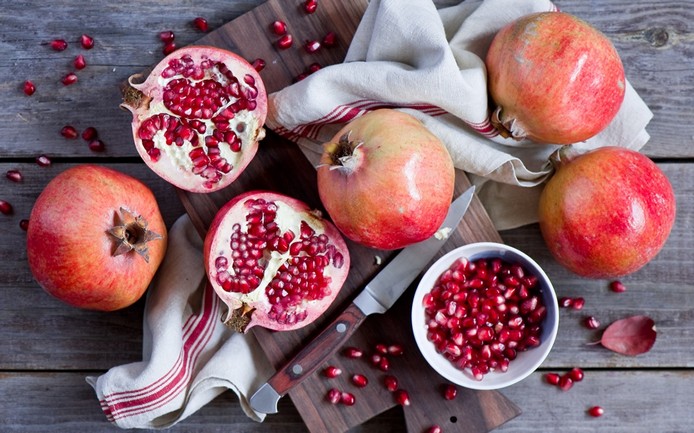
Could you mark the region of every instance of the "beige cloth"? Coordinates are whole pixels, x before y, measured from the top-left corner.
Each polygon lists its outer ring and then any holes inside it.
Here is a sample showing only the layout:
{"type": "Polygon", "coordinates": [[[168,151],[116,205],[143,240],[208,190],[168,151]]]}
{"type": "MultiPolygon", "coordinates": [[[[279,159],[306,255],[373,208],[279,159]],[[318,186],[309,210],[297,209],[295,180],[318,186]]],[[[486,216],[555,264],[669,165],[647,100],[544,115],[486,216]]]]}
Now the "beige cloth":
{"type": "Polygon", "coordinates": [[[114,367],[100,377],[88,377],[87,382],[93,386],[103,411],[109,421],[121,428],[167,428],[188,417],[224,391],[230,390],[237,394],[243,411],[254,420],[262,421],[264,414],[256,413],[251,409],[247,399],[274,371],[254,337],[235,333],[226,327],[220,319],[226,308],[210,286],[206,285],[203,262],[202,243],[189,218],[184,215],[170,229],[167,253],[147,297],[143,327],[143,361],[114,367]]]}
{"type": "MultiPolygon", "coordinates": [[[[557,10],[548,0],[499,0],[465,1],[455,6],[438,10],[430,0],[371,0],[352,42],[344,63],[323,68],[305,79],[271,95],[268,127],[298,142],[311,161],[317,165],[322,147],[347,121],[370,110],[383,107],[397,108],[418,118],[445,143],[457,167],[469,173],[472,182],[478,186],[478,194],[499,231],[537,221],[537,203],[542,183],[552,171],[547,158],[557,147],[502,139],[490,125],[485,66],[483,60],[492,38],[501,27],[521,16],[534,12],[557,10]]],[[[626,97],[619,113],[606,130],[577,147],[593,148],[608,145],[640,149],[650,138],[644,129],[653,115],[631,86],[627,84],[626,97]]]]}

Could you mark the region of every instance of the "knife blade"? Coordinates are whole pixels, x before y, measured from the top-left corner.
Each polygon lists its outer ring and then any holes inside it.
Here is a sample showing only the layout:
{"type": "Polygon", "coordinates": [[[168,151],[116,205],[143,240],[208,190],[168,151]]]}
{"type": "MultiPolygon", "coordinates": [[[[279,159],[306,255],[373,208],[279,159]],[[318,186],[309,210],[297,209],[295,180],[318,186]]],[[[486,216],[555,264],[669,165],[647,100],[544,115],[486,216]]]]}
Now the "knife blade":
{"type": "Polygon", "coordinates": [[[441,227],[435,236],[405,248],[373,278],[347,308],[320,333],[280,369],[250,397],[250,405],[256,411],[267,414],[276,413],[279,399],[309,376],[344,344],[369,314],[384,314],[405,291],[421,271],[445,243],[450,233],[458,226],[469,206],[475,191],[474,185],[454,200],[441,227]]]}

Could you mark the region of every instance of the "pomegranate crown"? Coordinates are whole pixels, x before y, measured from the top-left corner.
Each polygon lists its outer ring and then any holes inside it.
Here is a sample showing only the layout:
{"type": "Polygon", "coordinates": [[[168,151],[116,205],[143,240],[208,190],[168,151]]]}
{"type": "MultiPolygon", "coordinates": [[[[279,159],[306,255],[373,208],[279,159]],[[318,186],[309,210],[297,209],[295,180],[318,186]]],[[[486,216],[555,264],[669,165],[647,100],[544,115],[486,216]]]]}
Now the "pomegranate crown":
{"type": "Polygon", "coordinates": [[[117,245],[113,253],[114,257],[127,253],[134,250],[139,255],[149,264],[149,255],[147,243],[154,240],[161,240],[162,236],[148,229],[147,221],[140,215],[135,216],[132,212],[122,206],[117,214],[118,224],[108,230],[109,234],[116,238],[117,245]]]}

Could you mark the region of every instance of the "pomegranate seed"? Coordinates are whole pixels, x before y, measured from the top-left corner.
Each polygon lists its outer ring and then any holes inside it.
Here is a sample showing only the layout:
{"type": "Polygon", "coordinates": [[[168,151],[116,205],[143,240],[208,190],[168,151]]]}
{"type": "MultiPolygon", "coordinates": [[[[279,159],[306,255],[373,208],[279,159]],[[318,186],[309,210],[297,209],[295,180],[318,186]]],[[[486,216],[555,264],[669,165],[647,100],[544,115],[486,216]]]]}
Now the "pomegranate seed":
{"type": "Polygon", "coordinates": [[[284,34],[277,42],[277,44],[278,48],[283,49],[287,49],[291,47],[293,43],[293,39],[291,35],[289,34],[284,34]]]}
{"type": "Polygon", "coordinates": [[[76,56],[73,63],[76,69],[79,70],[84,69],[86,66],[86,62],[84,56],[80,54],[81,55],[76,56]]]}
{"type": "Polygon", "coordinates": [[[22,181],[23,177],[20,171],[16,170],[8,170],[6,173],[6,177],[10,180],[18,183],[22,181]]]}
{"type": "Polygon", "coordinates": [[[302,73],[298,75],[293,79],[293,82],[297,82],[301,81],[307,77],[309,75],[305,73],[302,73]]]}
{"type": "Polygon", "coordinates": [[[600,321],[593,316],[588,316],[590,317],[586,317],[584,323],[587,328],[592,329],[596,329],[600,327],[600,321]]]}
{"type": "Polygon", "coordinates": [[[51,160],[45,155],[41,155],[36,158],[36,161],[39,166],[46,167],[51,165],[51,160]]]}
{"type": "Polygon", "coordinates": [[[602,407],[598,406],[594,406],[588,409],[588,414],[593,417],[600,417],[605,414],[604,413],[604,409],[602,407]]]}
{"type": "Polygon", "coordinates": [[[304,4],[304,10],[307,14],[311,14],[315,12],[319,3],[315,0],[307,0],[304,4]]]}
{"type": "Polygon", "coordinates": [[[61,82],[66,86],[74,84],[78,79],[77,75],[74,73],[69,73],[61,79],[61,82]]]}
{"type": "Polygon", "coordinates": [[[337,404],[341,401],[342,395],[342,393],[337,389],[333,388],[328,391],[326,395],[326,399],[331,403],[333,404],[337,404]]]}
{"type": "Polygon", "coordinates": [[[346,392],[342,392],[341,395],[341,403],[347,405],[347,406],[351,406],[355,404],[355,398],[353,394],[346,392]]]}
{"type": "Polygon", "coordinates": [[[409,395],[407,391],[402,389],[397,389],[394,393],[394,397],[396,402],[400,405],[403,406],[409,406],[410,404],[410,400],[409,395]]]}
{"type": "Polygon", "coordinates": [[[20,228],[24,231],[27,231],[28,229],[29,224],[29,220],[27,219],[21,219],[19,223],[20,228]]]}
{"type": "Polygon", "coordinates": [[[560,308],[570,308],[573,304],[573,299],[569,297],[561,297],[558,303],[560,308]]]}
{"type": "Polygon", "coordinates": [[[613,281],[609,284],[609,288],[614,292],[619,293],[621,293],[626,291],[626,287],[622,282],[617,280],[618,281],[613,281]]]}
{"type": "Polygon", "coordinates": [[[13,213],[13,209],[12,205],[8,202],[3,200],[0,200],[0,211],[2,214],[9,215],[13,213]]]}
{"type": "Polygon", "coordinates": [[[331,31],[332,32],[329,32],[324,36],[322,40],[322,44],[326,47],[333,47],[336,45],[337,41],[337,37],[336,33],[331,31]]]}
{"type": "Polygon", "coordinates": [[[287,32],[287,27],[286,25],[283,21],[277,20],[271,24],[271,29],[273,33],[279,36],[284,36],[287,32]]]}
{"type": "Polygon", "coordinates": [[[343,355],[349,358],[356,359],[356,358],[360,358],[363,356],[363,352],[359,349],[355,347],[347,347],[342,351],[343,355]]]}
{"type": "Polygon", "coordinates": [[[308,68],[308,73],[311,74],[316,72],[322,68],[322,66],[318,63],[312,63],[308,68]]]}
{"type": "Polygon", "coordinates": [[[265,68],[266,64],[266,62],[261,58],[256,58],[252,63],[253,68],[258,72],[259,72],[265,68]]]}
{"type": "Polygon", "coordinates": [[[457,388],[455,385],[451,384],[445,384],[443,387],[443,395],[446,400],[454,400],[457,395],[457,388]]]}
{"type": "Polygon", "coordinates": [[[384,386],[385,386],[387,390],[392,392],[398,389],[398,381],[396,377],[391,375],[386,375],[384,378],[384,386]]]}
{"type": "Polygon", "coordinates": [[[88,50],[94,47],[94,39],[88,35],[86,34],[82,34],[80,40],[81,44],[83,48],[88,50]]]}
{"type": "Polygon", "coordinates": [[[208,23],[206,19],[202,17],[196,17],[193,21],[193,26],[198,30],[202,32],[207,32],[209,27],[208,28],[208,23]]]}
{"type": "Polygon", "coordinates": [[[352,383],[356,386],[361,388],[366,387],[368,383],[368,379],[364,375],[358,374],[354,374],[351,378],[352,383]]]}
{"type": "Polygon", "coordinates": [[[584,298],[580,297],[576,297],[578,298],[574,298],[572,302],[572,308],[575,310],[580,310],[584,307],[585,303],[585,302],[584,298]]]}
{"type": "Polygon", "coordinates": [[[175,38],[175,35],[173,31],[167,30],[168,31],[163,31],[159,33],[159,37],[162,42],[166,43],[173,42],[175,38]]]}
{"type": "Polygon", "coordinates": [[[387,350],[388,354],[395,356],[402,356],[404,353],[404,349],[401,345],[397,344],[392,344],[388,346],[387,350]]]}
{"type": "Polygon", "coordinates": [[[383,344],[377,344],[375,347],[376,352],[377,352],[384,355],[388,354],[388,349],[387,345],[383,344]]]}
{"type": "Polygon", "coordinates": [[[342,370],[340,368],[333,366],[329,366],[325,368],[323,372],[325,377],[330,378],[334,378],[342,374],[342,370]]]}
{"type": "Polygon", "coordinates": [[[433,425],[426,430],[426,433],[442,433],[442,428],[438,425],[433,425]]]}
{"type": "Polygon", "coordinates": [[[98,134],[96,129],[93,127],[88,127],[83,131],[81,135],[82,139],[89,142],[97,138],[98,134]]]}
{"type": "Polygon", "coordinates": [[[377,365],[377,366],[381,371],[386,372],[390,369],[390,364],[388,358],[387,359],[384,355],[379,361],[377,365]]]}
{"type": "Polygon", "coordinates": [[[60,132],[62,136],[68,139],[76,139],[79,135],[77,130],[72,126],[71,125],[67,125],[62,128],[60,132]]]}
{"type": "Polygon", "coordinates": [[[561,376],[558,384],[559,388],[563,391],[567,391],[572,387],[574,383],[569,374],[566,374],[561,376]]]}
{"type": "Polygon", "coordinates": [[[105,149],[105,145],[102,140],[97,139],[90,142],[89,142],[88,146],[91,151],[98,152],[103,152],[105,149]]]}
{"type": "Polygon", "coordinates": [[[371,360],[371,364],[375,367],[378,367],[378,365],[380,362],[382,358],[382,357],[380,354],[376,353],[372,355],[371,354],[370,362],[371,360]]]}
{"type": "Polygon", "coordinates": [[[26,95],[29,96],[33,95],[35,92],[36,88],[32,81],[26,80],[23,85],[23,90],[26,95]]]}
{"type": "Polygon", "coordinates": [[[171,41],[165,44],[162,50],[163,54],[168,55],[175,51],[177,48],[175,42],[171,41]]]}
{"type": "Polygon", "coordinates": [[[65,40],[61,39],[56,39],[52,41],[51,41],[50,45],[53,50],[58,51],[63,51],[68,47],[68,43],[65,40]]]}
{"type": "Polygon", "coordinates": [[[315,40],[310,41],[309,39],[304,45],[305,50],[309,53],[313,53],[319,50],[321,46],[320,42],[315,40]]]}
{"type": "Polygon", "coordinates": [[[583,370],[577,367],[573,367],[569,372],[569,376],[572,380],[574,382],[578,382],[582,381],[584,377],[584,373],[583,370]]]}
{"type": "Polygon", "coordinates": [[[554,385],[558,385],[560,381],[560,375],[556,373],[546,373],[544,376],[545,381],[549,384],[554,385]]]}

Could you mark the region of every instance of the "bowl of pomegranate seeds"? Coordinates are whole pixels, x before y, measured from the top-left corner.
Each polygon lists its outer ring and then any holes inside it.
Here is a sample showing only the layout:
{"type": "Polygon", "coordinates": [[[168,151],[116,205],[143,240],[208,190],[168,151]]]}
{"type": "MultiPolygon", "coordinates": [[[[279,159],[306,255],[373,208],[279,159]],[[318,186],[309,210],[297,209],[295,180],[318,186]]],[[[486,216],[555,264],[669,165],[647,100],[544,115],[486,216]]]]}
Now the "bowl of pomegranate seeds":
{"type": "Polygon", "coordinates": [[[558,307],[556,294],[549,278],[535,261],[519,250],[501,243],[482,242],[465,245],[450,252],[434,263],[421,279],[414,296],[412,311],[412,323],[415,340],[423,356],[433,369],[450,381],[465,387],[475,389],[498,389],[517,383],[535,371],[545,359],[553,346],[558,328],[558,307]]]}

